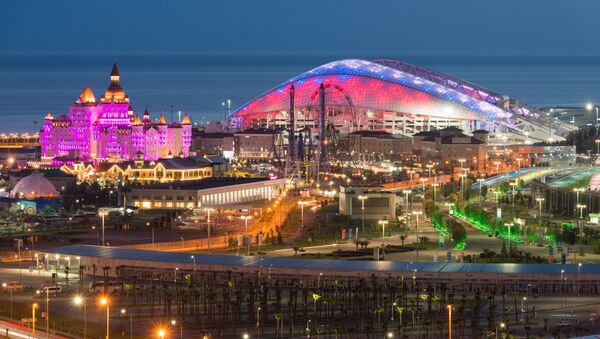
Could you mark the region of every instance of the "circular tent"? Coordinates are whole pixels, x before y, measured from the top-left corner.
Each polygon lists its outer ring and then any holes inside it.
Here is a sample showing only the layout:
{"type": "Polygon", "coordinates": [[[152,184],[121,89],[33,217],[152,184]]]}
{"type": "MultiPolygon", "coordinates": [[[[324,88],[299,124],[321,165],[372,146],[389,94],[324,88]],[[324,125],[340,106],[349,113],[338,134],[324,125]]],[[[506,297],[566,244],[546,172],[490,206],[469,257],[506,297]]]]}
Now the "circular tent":
{"type": "Polygon", "coordinates": [[[10,192],[10,197],[15,198],[23,198],[32,199],[44,197],[48,198],[54,197],[58,197],[59,195],[58,191],[55,188],[45,177],[36,173],[34,173],[21,179],[10,192]]]}

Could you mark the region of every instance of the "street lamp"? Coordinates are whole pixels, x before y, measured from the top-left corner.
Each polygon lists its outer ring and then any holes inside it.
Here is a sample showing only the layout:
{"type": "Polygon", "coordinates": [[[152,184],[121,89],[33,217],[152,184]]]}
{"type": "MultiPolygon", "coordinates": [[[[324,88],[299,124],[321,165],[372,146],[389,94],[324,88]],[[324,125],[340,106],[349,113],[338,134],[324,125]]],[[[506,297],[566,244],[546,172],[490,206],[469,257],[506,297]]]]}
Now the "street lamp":
{"type": "Polygon", "coordinates": [[[448,338],[451,339],[452,337],[452,305],[450,304],[447,305],[448,313],[448,338]]]}
{"type": "Polygon", "coordinates": [[[542,209],[542,204],[544,200],[545,202],[545,199],[541,197],[537,197],[539,198],[536,198],[537,203],[538,201],[539,207],[539,215],[541,219],[542,209]]]}
{"type": "Polygon", "coordinates": [[[106,297],[102,297],[100,300],[100,304],[104,306],[106,306],[106,339],[109,339],[110,335],[110,310],[109,299],[106,297]]]}
{"type": "Polygon", "coordinates": [[[403,190],[402,192],[404,193],[405,197],[406,209],[406,213],[408,213],[409,205],[409,194],[413,193],[412,192],[411,190],[403,190]]]}
{"type": "Polygon", "coordinates": [[[247,216],[243,216],[239,217],[245,222],[245,236],[247,244],[247,256],[249,256],[249,250],[250,246],[248,236],[248,220],[249,220],[253,217],[251,216],[245,215],[247,216]]]}
{"type": "Polygon", "coordinates": [[[362,221],[362,227],[361,231],[364,235],[365,219],[365,209],[364,202],[367,198],[368,200],[368,196],[360,195],[359,194],[358,199],[361,200],[362,221]]]}
{"type": "Polygon", "coordinates": [[[423,194],[425,193],[425,183],[427,182],[427,178],[422,178],[418,179],[422,182],[422,186],[423,194]]]}
{"type": "MultiPolygon", "coordinates": [[[[500,323],[500,328],[503,330],[505,328],[506,324],[503,322],[500,323]]],[[[495,332],[496,332],[496,336],[494,337],[498,338],[498,327],[496,327],[495,332]]]]}
{"type": "Polygon", "coordinates": [[[581,187],[579,188],[574,188],[573,191],[576,192],[576,203],[578,206],[580,202],[579,199],[579,194],[580,192],[584,192],[585,190],[585,188],[581,187]]]}
{"type": "MultiPolygon", "coordinates": [[[[180,335],[180,339],[183,339],[183,323],[181,322],[179,322],[180,335]]],[[[174,319],[171,320],[171,325],[174,326],[178,325],[177,324],[177,321],[174,319]]]]}
{"type": "Polygon", "coordinates": [[[103,210],[99,211],[99,213],[101,217],[102,223],[102,246],[105,246],[105,218],[108,214],[107,211],[103,210]]]}
{"type": "Polygon", "coordinates": [[[378,223],[382,225],[382,241],[384,240],[385,236],[385,226],[390,222],[386,220],[379,220],[378,223]]]}
{"type": "Polygon", "coordinates": [[[146,222],[146,226],[149,227],[151,227],[152,241],[153,249],[155,249],[155,238],[154,229],[153,225],[150,224],[150,222],[146,222]]]}
{"type": "Polygon", "coordinates": [[[84,299],[80,296],[76,296],[73,301],[73,303],[77,306],[83,306],[84,318],[84,339],[87,337],[87,324],[86,305],[84,299]]]}
{"type": "Polygon", "coordinates": [[[160,328],[157,332],[157,334],[160,339],[164,339],[166,333],[164,329],[162,328],[160,328]]]}
{"type": "Polygon", "coordinates": [[[193,256],[192,254],[190,258],[192,259],[193,263],[193,270],[195,273],[196,269],[196,262],[194,254],[193,256]]]}
{"type": "Polygon", "coordinates": [[[208,208],[206,209],[207,213],[207,224],[208,242],[208,253],[212,252],[211,251],[211,225],[210,214],[213,210],[212,208],[208,208]]]}
{"type": "Polygon", "coordinates": [[[299,205],[301,206],[301,239],[303,239],[304,219],[304,205],[305,205],[308,203],[304,201],[299,201],[298,204],[299,205]]]}
{"type": "Polygon", "coordinates": [[[482,185],[485,180],[486,179],[480,178],[478,178],[477,181],[479,184],[479,189],[480,203],[483,199],[482,192],[482,185]]]}
{"type": "Polygon", "coordinates": [[[430,185],[433,187],[433,199],[434,205],[437,199],[436,198],[436,188],[440,186],[438,183],[434,183],[430,185]]]}
{"type": "Polygon", "coordinates": [[[32,338],[35,338],[35,331],[36,313],[36,309],[38,308],[38,304],[37,303],[33,303],[32,306],[32,338]]]}
{"type": "Polygon", "coordinates": [[[586,205],[582,204],[578,204],[577,207],[578,208],[580,209],[580,218],[583,219],[583,209],[587,207],[586,205]]]}
{"type": "Polygon", "coordinates": [[[416,217],[415,229],[416,241],[416,262],[419,262],[419,227],[418,229],[419,223],[419,215],[420,215],[424,212],[420,211],[414,211],[412,212],[416,217]]]}

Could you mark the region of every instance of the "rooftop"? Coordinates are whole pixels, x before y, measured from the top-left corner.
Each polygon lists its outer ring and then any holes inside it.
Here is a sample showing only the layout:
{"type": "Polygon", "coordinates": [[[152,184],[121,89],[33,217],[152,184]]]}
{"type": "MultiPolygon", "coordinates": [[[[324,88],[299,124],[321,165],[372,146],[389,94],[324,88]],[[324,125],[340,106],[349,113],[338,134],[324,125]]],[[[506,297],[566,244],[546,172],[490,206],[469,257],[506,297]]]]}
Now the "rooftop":
{"type": "Polygon", "coordinates": [[[218,187],[236,185],[253,183],[267,181],[271,179],[260,177],[262,178],[208,178],[199,180],[182,182],[164,183],[140,186],[132,186],[133,189],[164,189],[171,190],[175,189],[192,190],[197,190],[214,188],[218,187]]]}
{"type": "MultiPolygon", "coordinates": [[[[489,264],[413,262],[373,261],[335,260],[284,258],[204,254],[176,252],[168,252],[85,245],[74,245],[47,250],[43,252],[50,254],[111,259],[134,260],[153,262],[180,264],[191,264],[190,256],[193,254],[197,265],[225,265],[230,266],[288,268],[310,269],[328,271],[350,271],[403,272],[436,273],[488,273],[511,274],[539,274],[560,275],[562,270],[568,275],[578,274],[578,267],[574,264],[533,264],[493,263],[489,264]]],[[[580,267],[580,274],[600,274],[600,264],[585,264],[580,267]]]]}

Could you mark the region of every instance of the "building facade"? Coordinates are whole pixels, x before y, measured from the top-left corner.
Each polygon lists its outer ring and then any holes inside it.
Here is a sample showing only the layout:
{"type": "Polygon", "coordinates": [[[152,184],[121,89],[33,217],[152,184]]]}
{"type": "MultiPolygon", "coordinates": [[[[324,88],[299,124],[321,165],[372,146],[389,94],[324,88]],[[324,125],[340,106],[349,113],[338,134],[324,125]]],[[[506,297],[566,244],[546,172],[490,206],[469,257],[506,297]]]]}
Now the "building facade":
{"type": "Polygon", "coordinates": [[[397,202],[395,193],[387,191],[383,191],[383,186],[351,185],[353,186],[340,186],[339,203],[339,211],[341,215],[349,216],[353,219],[360,219],[363,215],[363,203],[364,205],[364,218],[368,220],[392,220],[396,218],[396,206],[397,202]]]}
{"type": "Polygon", "coordinates": [[[379,131],[358,131],[350,134],[348,137],[351,152],[366,160],[391,160],[396,161],[411,157],[413,153],[413,144],[412,139],[393,135],[391,133],[379,131]]]}
{"type": "Polygon", "coordinates": [[[439,162],[438,163],[441,169],[450,170],[460,167],[480,171],[485,170],[487,155],[487,131],[482,130],[474,131],[472,136],[465,135],[462,130],[454,127],[450,127],[439,130],[421,132],[414,135],[414,145],[416,153],[424,160],[439,162]]]}
{"type": "Polygon", "coordinates": [[[129,99],[120,84],[120,74],[115,63],[110,76],[110,84],[101,99],[97,101],[90,87],[86,87],[73,105],[69,107],[69,114],[54,119],[50,113],[45,117],[43,129],[40,133],[40,141],[43,161],[63,164],[76,159],[106,161],[115,162],[134,159],[137,153],[142,152],[145,160],[155,160],[173,155],[188,156],[191,143],[191,123],[188,116],[184,115],[182,120],[168,123],[162,115],[156,122],[151,121],[149,113],[145,111],[142,118],[135,116],[129,99]]]}
{"type": "Polygon", "coordinates": [[[239,179],[229,178],[218,179],[212,178],[192,182],[182,183],[162,184],[138,186],[131,186],[127,194],[127,201],[137,207],[144,209],[183,209],[225,206],[249,204],[256,201],[273,199],[281,195],[285,188],[286,179],[244,178],[239,179]]]}

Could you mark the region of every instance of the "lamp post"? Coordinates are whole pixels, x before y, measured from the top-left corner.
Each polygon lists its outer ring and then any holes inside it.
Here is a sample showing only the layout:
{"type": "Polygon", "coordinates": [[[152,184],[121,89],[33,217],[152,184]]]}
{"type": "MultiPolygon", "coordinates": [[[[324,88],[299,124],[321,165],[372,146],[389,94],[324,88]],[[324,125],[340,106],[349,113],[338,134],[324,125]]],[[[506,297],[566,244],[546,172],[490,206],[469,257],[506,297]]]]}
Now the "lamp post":
{"type": "MultiPolygon", "coordinates": [[[[506,325],[504,324],[506,323],[502,322],[500,324],[500,328],[503,329],[504,329],[506,325]]],[[[496,334],[495,337],[498,338],[498,327],[496,327],[495,330],[496,333],[494,334],[496,334]]]]}
{"type": "Polygon", "coordinates": [[[597,146],[597,150],[596,155],[598,156],[600,153],[600,139],[595,139],[595,142],[597,146]]]}
{"type": "Polygon", "coordinates": [[[580,212],[580,219],[583,219],[583,208],[584,210],[587,206],[584,204],[579,204],[578,203],[577,208],[579,208],[580,212]]]}
{"type": "Polygon", "coordinates": [[[208,208],[206,209],[207,213],[207,224],[208,242],[208,253],[211,253],[211,225],[210,214],[213,210],[212,208],[208,208]]]}
{"type": "Polygon", "coordinates": [[[192,254],[190,258],[192,259],[193,263],[193,270],[195,273],[196,269],[196,262],[194,254],[193,256],[192,254]]]}
{"type": "Polygon", "coordinates": [[[517,183],[516,181],[514,182],[510,182],[509,184],[512,188],[512,201],[513,209],[514,209],[516,193],[515,189],[516,190],[517,183]]]}
{"type": "Polygon", "coordinates": [[[32,338],[35,339],[35,331],[36,313],[36,309],[38,308],[38,304],[37,303],[33,303],[32,306],[32,338]]]}
{"type": "Polygon", "coordinates": [[[579,205],[580,202],[579,197],[579,193],[584,191],[585,189],[582,187],[578,188],[575,188],[573,189],[576,194],[576,205],[579,205]]]}
{"type": "Polygon", "coordinates": [[[84,299],[80,296],[76,296],[73,301],[73,303],[77,306],[83,306],[84,324],[84,339],[87,337],[87,324],[86,305],[84,299]]]}
{"type": "Polygon", "coordinates": [[[148,227],[152,227],[151,228],[152,246],[154,250],[155,248],[155,242],[154,229],[153,224],[152,226],[150,222],[146,222],[146,226],[148,227]]]}
{"type": "Polygon", "coordinates": [[[578,263],[578,273],[577,277],[578,283],[578,296],[580,292],[580,285],[581,287],[580,279],[580,275],[582,264],[583,263],[578,263]]]}
{"type": "MultiPolygon", "coordinates": [[[[45,300],[46,306],[46,338],[48,339],[49,337],[49,288],[46,288],[46,296],[45,300]]],[[[36,294],[41,294],[41,292],[40,290],[36,290],[36,294]]]]}
{"type": "Polygon", "coordinates": [[[433,201],[435,205],[436,199],[437,201],[436,196],[436,190],[438,186],[439,188],[439,184],[438,183],[434,183],[431,185],[433,188],[433,201]]]}
{"type": "Polygon", "coordinates": [[[301,239],[303,239],[304,220],[304,205],[308,204],[304,201],[299,201],[298,204],[299,205],[301,206],[301,239]]]}
{"type": "Polygon", "coordinates": [[[106,306],[106,339],[109,339],[110,337],[110,310],[109,299],[106,297],[102,297],[100,300],[100,304],[104,306],[106,306]]]}
{"type": "Polygon", "coordinates": [[[465,193],[464,182],[467,176],[467,174],[465,173],[460,173],[459,176],[461,180],[461,194],[463,199],[467,198],[466,197],[465,193]]]}
{"type": "Polygon", "coordinates": [[[425,190],[426,188],[425,183],[427,182],[427,178],[421,178],[418,180],[420,180],[422,184],[422,188],[423,194],[425,194],[425,190]]]}
{"type": "Polygon", "coordinates": [[[452,305],[450,304],[447,305],[448,313],[448,338],[451,339],[452,339],[452,305]]]}
{"type": "Polygon", "coordinates": [[[365,207],[364,203],[367,198],[368,200],[368,197],[363,195],[359,195],[358,198],[361,202],[362,221],[362,226],[361,233],[364,234],[365,220],[365,207]]]}
{"type": "Polygon", "coordinates": [[[106,217],[108,213],[105,211],[103,210],[98,212],[101,217],[102,225],[102,239],[101,237],[102,242],[102,246],[105,246],[105,217],[106,217]]]}
{"type": "Polygon", "coordinates": [[[404,190],[401,192],[403,192],[405,196],[406,209],[405,209],[407,214],[408,213],[409,207],[409,194],[413,193],[412,192],[411,190],[404,190]]]}
{"type": "Polygon", "coordinates": [[[382,243],[385,237],[385,226],[390,222],[386,220],[379,220],[378,223],[382,225],[382,243]]]}
{"type": "Polygon", "coordinates": [[[157,334],[160,339],[164,339],[166,333],[164,329],[162,329],[162,328],[158,330],[157,333],[157,334]]]}
{"type": "Polygon", "coordinates": [[[247,256],[249,256],[249,250],[250,246],[248,236],[248,220],[249,220],[253,217],[251,216],[245,215],[247,216],[243,216],[239,217],[245,222],[245,235],[247,246],[247,256]]]}
{"type": "Polygon", "coordinates": [[[546,199],[540,197],[536,198],[536,200],[538,202],[539,208],[539,215],[541,219],[542,209],[542,202],[546,199]]]}
{"type": "Polygon", "coordinates": [[[419,223],[419,215],[420,215],[424,212],[420,211],[414,211],[412,212],[416,217],[415,231],[416,239],[416,245],[417,243],[416,250],[416,262],[419,262],[419,227],[418,229],[419,223]]]}
{"type": "Polygon", "coordinates": [[[482,192],[482,185],[485,180],[486,179],[480,178],[478,178],[477,181],[479,184],[479,191],[480,203],[483,199],[482,192]]]}
{"type": "MultiPolygon", "coordinates": [[[[180,334],[180,339],[183,339],[183,324],[180,320],[179,324],[180,334]]],[[[171,320],[171,325],[174,326],[178,325],[177,324],[177,321],[174,319],[171,320]]]]}

